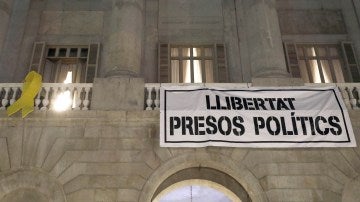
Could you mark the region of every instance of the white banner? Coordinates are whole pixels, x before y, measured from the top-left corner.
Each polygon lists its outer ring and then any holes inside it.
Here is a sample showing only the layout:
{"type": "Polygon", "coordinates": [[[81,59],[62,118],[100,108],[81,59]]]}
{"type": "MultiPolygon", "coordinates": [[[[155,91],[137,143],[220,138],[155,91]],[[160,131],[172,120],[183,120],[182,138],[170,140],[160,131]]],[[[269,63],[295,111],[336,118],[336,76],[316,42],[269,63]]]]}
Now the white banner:
{"type": "Polygon", "coordinates": [[[330,88],[247,88],[234,90],[230,89],[214,89],[192,86],[161,87],[160,98],[161,102],[160,117],[160,147],[196,147],[215,146],[238,147],[357,147],[348,113],[338,89],[334,87],[330,88]]]}

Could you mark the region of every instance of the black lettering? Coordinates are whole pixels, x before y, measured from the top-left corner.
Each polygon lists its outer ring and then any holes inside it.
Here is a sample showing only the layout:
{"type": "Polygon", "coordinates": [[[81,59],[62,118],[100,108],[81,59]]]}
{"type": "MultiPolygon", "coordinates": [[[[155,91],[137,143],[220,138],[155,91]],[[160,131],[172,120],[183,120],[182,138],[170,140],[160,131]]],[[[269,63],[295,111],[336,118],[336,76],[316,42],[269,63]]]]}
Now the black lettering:
{"type": "Polygon", "coordinates": [[[201,121],[204,121],[204,117],[202,116],[195,116],[194,118],[195,134],[196,135],[205,135],[205,131],[204,131],[198,128],[202,128],[204,127],[204,123],[201,121]]]}
{"type": "Polygon", "coordinates": [[[277,101],[277,110],[284,110],[282,109],[286,110],[289,110],[288,106],[286,105],[284,101],[280,98],[278,98],[277,101]]]}
{"type": "Polygon", "coordinates": [[[324,123],[327,123],[327,121],[323,116],[319,116],[315,118],[315,124],[316,130],[319,134],[323,135],[327,135],[329,132],[329,128],[324,128],[324,130],[321,130],[320,125],[320,121],[324,123]]]}
{"type": "Polygon", "coordinates": [[[264,105],[265,103],[263,99],[261,98],[254,98],[254,104],[257,111],[258,109],[259,111],[260,107],[264,110],[266,110],[266,107],[264,105]]]}
{"type": "Polygon", "coordinates": [[[342,129],[340,125],[339,126],[340,120],[338,117],[334,116],[330,116],[328,120],[329,124],[334,127],[330,129],[330,132],[334,135],[340,135],[342,133],[342,129]],[[335,128],[337,129],[335,130],[334,128],[335,128]]]}
{"type": "Polygon", "coordinates": [[[293,130],[294,135],[298,135],[297,125],[296,122],[296,117],[294,117],[295,113],[296,112],[291,112],[291,118],[292,122],[293,130]]]}
{"type": "Polygon", "coordinates": [[[312,135],[316,135],[314,124],[314,122],[313,117],[308,117],[311,129],[311,133],[312,135]]]}
{"type": "Polygon", "coordinates": [[[181,124],[180,124],[181,122],[179,117],[170,117],[170,135],[174,135],[174,129],[176,129],[180,128],[181,124]],[[177,121],[176,122],[176,123],[173,122],[177,121]]]}
{"type": "Polygon", "coordinates": [[[217,131],[216,118],[212,116],[208,116],[206,119],[206,124],[208,127],[206,128],[206,132],[207,134],[211,134],[212,135],[217,133],[217,131]]]}
{"type": "Polygon", "coordinates": [[[280,117],[280,121],[282,130],[283,131],[283,135],[293,135],[293,131],[287,131],[285,120],[285,118],[284,117],[280,117]]]}
{"type": "Polygon", "coordinates": [[[225,99],[228,111],[229,110],[231,110],[231,106],[230,99],[229,97],[225,97],[225,99]]]}
{"type": "Polygon", "coordinates": [[[294,100],[295,102],[295,98],[285,98],[284,100],[288,101],[288,103],[290,107],[291,110],[295,110],[293,103],[294,100]]]}
{"type": "Polygon", "coordinates": [[[245,98],[241,99],[243,100],[243,105],[245,110],[248,110],[248,105],[247,100],[250,98],[245,98]]]}
{"type": "Polygon", "coordinates": [[[229,118],[225,116],[221,116],[218,121],[218,127],[219,131],[222,135],[226,135],[226,136],[230,134],[231,133],[232,125],[230,118],[229,118]],[[227,129],[226,132],[223,128],[223,121],[225,121],[227,125],[227,129]]]}
{"type": "Polygon", "coordinates": [[[269,101],[268,102],[270,106],[271,110],[275,110],[274,104],[273,101],[277,100],[274,98],[265,98],[265,101],[269,101]]]}
{"type": "Polygon", "coordinates": [[[182,119],[182,134],[185,135],[186,133],[186,129],[188,129],[190,135],[194,135],[194,132],[192,127],[193,123],[193,119],[191,117],[185,116],[187,117],[181,117],[182,119]]]}
{"type": "Polygon", "coordinates": [[[244,121],[242,117],[240,116],[237,116],[233,117],[233,123],[234,127],[237,127],[233,129],[233,133],[237,136],[240,136],[244,134],[245,130],[244,126],[242,124],[244,121]],[[237,128],[240,130],[235,129],[237,128]]]}
{"type": "Polygon", "coordinates": [[[246,98],[247,102],[247,109],[250,110],[255,110],[254,105],[254,103],[253,98],[246,98]]]}
{"type": "Polygon", "coordinates": [[[242,109],[241,100],[240,98],[236,97],[231,97],[232,109],[236,110],[240,110],[242,109]]]}
{"type": "Polygon", "coordinates": [[[206,97],[206,102],[207,110],[210,110],[210,99],[209,95],[204,96],[206,97]]]}
{"type": "Polygon", "coordinates": [[[266,122],[266,126],[268,131],[271,135],[278,135],[280,132],[280,125],[279,121],[276,117],[272,116],[268,117],[270,118],[267,118],[266,122]],[[271,126],[271,122],[274,122],[276,127],[276,129],[274,130],[272,130],[271,126]]]}
{"type": "Polygon", "coordinates": [[[263,129],[265,126],[265,122],[264,118],[260,117],[253,117],[255,132],[256,135],[259,135],[259,129],[263,129]]]}
{"type": "Polygon", "coordinates": [[[217,95],[216,96],[216,109],[219,109],[217,110],[221,109],[220,97],[217,95]]]}
{"type": "Polygon", "coordinates": [[[307,129],[305,121],[309,120],[308,119],[307,117],[296,117],[297,120],[300,121],[303,133],[303,135],[307,135],[307,129]]]}

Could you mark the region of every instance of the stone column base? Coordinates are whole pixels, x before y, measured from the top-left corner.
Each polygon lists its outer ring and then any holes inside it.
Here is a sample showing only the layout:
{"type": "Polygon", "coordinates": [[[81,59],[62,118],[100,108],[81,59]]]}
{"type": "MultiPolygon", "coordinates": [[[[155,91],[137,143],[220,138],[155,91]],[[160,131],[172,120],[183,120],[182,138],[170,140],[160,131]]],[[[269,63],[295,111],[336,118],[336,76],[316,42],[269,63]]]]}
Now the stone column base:
{"type": "Polygon", "coordinates": [[[117,77],[115,78],[95,78],[93,86],[91,105],[91,109],[96,110],[144,110],[144,80],[141,78],[121,78],[117,77]]]}

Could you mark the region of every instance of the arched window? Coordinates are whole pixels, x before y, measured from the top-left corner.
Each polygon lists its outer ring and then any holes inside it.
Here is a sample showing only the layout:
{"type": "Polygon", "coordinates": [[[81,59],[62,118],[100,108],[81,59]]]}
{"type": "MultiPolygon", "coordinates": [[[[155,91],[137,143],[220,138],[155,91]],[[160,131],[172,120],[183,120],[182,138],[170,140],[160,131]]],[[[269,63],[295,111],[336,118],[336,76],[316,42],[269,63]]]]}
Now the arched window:
{"type": "Polygon", "coordinates": [[[229,175],[215,169],[203,167],[197,168],[194,167],[181,170],[170,176],[159,185],[152,197],[152,202],[205,202],[219,202],[217,201],[226,202],[250,202],[252,201],[245,189],[233,178],[229,175]],[[215,198],[220,200],[213,201],[215,198]]]}
{"type": "Polygon", "coordinates": [[[174,184],[170,186],[165,189],[160,193],[158,195],[153,201],[154,202],[205,202],[203,201],[210,202],[239,202],[241,201],[233,192],[221,185],[212,181],[196,179],[186,180],[174,184]]]}

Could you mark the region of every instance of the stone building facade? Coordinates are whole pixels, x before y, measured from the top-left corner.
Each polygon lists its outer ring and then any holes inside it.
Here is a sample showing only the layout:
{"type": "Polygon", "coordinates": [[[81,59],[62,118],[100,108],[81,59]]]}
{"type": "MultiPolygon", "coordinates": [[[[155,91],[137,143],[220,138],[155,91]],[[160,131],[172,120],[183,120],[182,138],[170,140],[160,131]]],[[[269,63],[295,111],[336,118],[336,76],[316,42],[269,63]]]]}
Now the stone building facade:
{"type": "Polygon", "coordinates": [[[20,116],[8,117],[4,110],[0,110],[0,202],[49,201],[66,202],[88,201],[101,202],[134,201],[145,202],[154,200],[172,185],[187,180],[201,180],[219,185],[242,201],[360,201],[360,152],[359,148],[286,148],[278,149],[213,147],[201,148],[159,148],[159,110],[144,111],[144,83],[208,82],[221,83],[250,83],[254,86],[301,86],[307,83],[348,83],[355,91],[349,111],[356,139],[360,132],[359,97],[360,68],[356,61],[360,61],[360,0],[0,0],[0,83],[19,83],[31,69],[40,72],[47,83],[62,83],[69,71],[73,72],[72,82],[93,83],[90,111],[68,111],[60,113],[52,111],[35,111],[23,120],[20,116]],[[201,76],[197,77],[196,64],[201,64],[201,76]]]}

